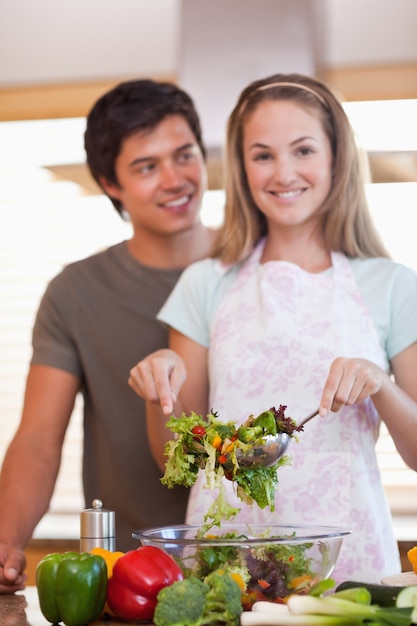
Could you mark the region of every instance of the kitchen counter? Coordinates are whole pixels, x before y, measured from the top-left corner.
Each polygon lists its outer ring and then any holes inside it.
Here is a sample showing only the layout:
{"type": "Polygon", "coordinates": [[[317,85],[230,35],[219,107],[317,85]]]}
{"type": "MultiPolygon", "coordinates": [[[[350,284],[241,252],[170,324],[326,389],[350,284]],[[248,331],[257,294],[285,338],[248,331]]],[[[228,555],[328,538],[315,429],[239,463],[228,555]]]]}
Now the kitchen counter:
{"type": "MultiPolygon", "coordinates": [[[[0,595],[0,626],[47,626],[51,624],[44,618],[40,610],[39,605],[36,587],[32,586],[28,586],[24,591],[11,595],[0,595]]],[[[90,626],[120,626],[123,624],[138,624],[141,623],[132,621],[128,622],[109,617],[90,622],[90,626]]]]}

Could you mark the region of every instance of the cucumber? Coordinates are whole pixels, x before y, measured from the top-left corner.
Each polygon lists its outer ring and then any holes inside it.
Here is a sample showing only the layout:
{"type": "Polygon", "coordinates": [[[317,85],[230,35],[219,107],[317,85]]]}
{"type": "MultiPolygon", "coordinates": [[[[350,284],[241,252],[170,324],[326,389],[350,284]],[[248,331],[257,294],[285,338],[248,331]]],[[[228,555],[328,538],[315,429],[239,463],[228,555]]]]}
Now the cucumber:
{"type": "Polygon", "coordinates": [[[412,607],[413,611],[411,617],[412,623],[416,623],[417,619],[417,585],[409,585],[411,586],[404,587],[399,593],[396,600],[396,608],[405,608],[412,607]]]}
{"type": "Polygon", "coordinates": [[[412,585],[403,588],[398,595],[396,600],[396,604],[397,608],[417,607],[417,585],[412,585]]]}
{"type": "Polygon", "coordinates": [[[345,581],[337,586],[336,591],[340,591],[360,587],[367,589],[371,595],[371,603],[379,605],[381,607],[395,607],[397,598],[401,591],[407,587],[401,586],[394,586],[382,584],[360,582],[358,581],[345,581]]]}

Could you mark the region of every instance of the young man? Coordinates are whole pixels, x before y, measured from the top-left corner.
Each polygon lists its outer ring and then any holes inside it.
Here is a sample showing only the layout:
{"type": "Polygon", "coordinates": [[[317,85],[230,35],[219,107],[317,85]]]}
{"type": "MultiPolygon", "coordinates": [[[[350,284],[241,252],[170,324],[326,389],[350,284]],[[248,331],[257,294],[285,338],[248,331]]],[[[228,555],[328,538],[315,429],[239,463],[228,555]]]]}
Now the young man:
{"type": "Polygon", "coordinates": [[[48,508],[59,468],[62,445],[77,393],[81,392],[84,399],[83,483],[86,506],[90,508],[93,498],[100,498],[106,508],[116,511],[117,549],[125,551],[138,546],[130,534],[139,527],[180,523],[184,520],[187,490],[167,490],[160,482],[161,474],[153,459],[148,445],[144,403],[128,386],[129,371],[138,360],[167,343],[166,331],[156,320],[156,315],[185,267],[194,261],[210,255],[216,233],[207,229],[200,223],[199,210],[206,183],[205,154],[198,117],[190,97],[174,85],[145,80],[123,82],[99,99],[88,116],[85,143],[88,165],[93,176],[122,216],[128,215],[133,227],[132,238],[84,260],[69,265],[51,281],[41,302],[33,332],[33,354],[28,375],[21,423],[5,457],[0,478],[0,592],[13,592],[24,587],[25,548],[37,524],[48,508]]]}

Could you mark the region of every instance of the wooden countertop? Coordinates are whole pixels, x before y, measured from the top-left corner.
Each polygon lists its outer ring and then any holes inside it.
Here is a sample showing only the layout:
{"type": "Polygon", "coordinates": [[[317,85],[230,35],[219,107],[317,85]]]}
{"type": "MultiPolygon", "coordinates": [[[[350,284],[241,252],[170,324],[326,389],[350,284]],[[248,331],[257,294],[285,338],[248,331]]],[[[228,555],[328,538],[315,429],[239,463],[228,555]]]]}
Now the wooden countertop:
{"type": "MultiPolygon", "coordinates": [[[[24,591],[11,595],[0,595],[0,626],[52,626],[43,616],[40,610],[39,605],[36,586],[28,586],[24,591]]],[[[90,622],[90,626],[121,626],[121,624],[140,624],[141,622],[132,621],[128,622],[109,617],[105,619],[90,622]]]]}

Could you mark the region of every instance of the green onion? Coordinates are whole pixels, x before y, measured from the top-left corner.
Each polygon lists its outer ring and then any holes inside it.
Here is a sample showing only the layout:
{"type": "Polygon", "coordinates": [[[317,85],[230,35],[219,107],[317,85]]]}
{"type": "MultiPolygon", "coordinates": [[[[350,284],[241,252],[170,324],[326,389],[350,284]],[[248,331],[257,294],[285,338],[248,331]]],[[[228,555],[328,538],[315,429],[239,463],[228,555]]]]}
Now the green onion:
{"type": "Polygon", "coordinates": [[[371,605],[359,604],[350,600],[333,596],[320,598],[308,596],[298,596],[294,595],[289,597],[287,605],[291,613],[299,615],[317,615],[348,616],[359,620],[377,624],[384,624],[387,626],[410,626],[412,622],[411,620],[412,608],[382,608],[377,605],[371,605]]]}
{"type": "MultiPolygon", "coordinates": [[[[367,593],[363,593],[363,588],[357,588],[357,591],[349,590],[352,600],[340,596],[338,592],[326,597],[316,597],[308,595],[293,595],[288,598],[287,604],[279,604],[264,601],[255,603],[250,611],[244,611],[241,615],[241,626],[361,626],[365,625],[376,626],[412,626],[412,613],[417,596],[410,594],[402,600],[408,606],[403,608],[397,607],[387,608],[369,604],[369,597],[367,593]]],[[[414,591],[417,593],[417,586],[414,591]]]]}
{"type": "Polygon", "coordinates": [[[352,620],[351,616],[343,616],[292,614],[285,605],[277,605],[271,602],[271,608],[267,610],[257,611],[244,611],[240,617],[240,622],[241,626],[362,626],[362,620],[358,619],[352,620]],[[275,610],[276,606],[284,607],[284,610],[275,610]]]}
{"type": "Polygon", "coordinates": [[[331,589],[335,586],[335,582],[333,579],[329,578],[328,579],[324,579],[313,585],[309,591],[309,595],[316,596],[321,596],[323,595],[325,591],[327,591],[331,589]]]}
{"type": "Polygon", "coordinates": [[[330,597],[335,598],[339,598],[352,601],[360,604],[367,605],[371,605],[372,601],[372,597],[370,591],[364,587],[353,587],[348,589],[337,591],[330,597]]]}

